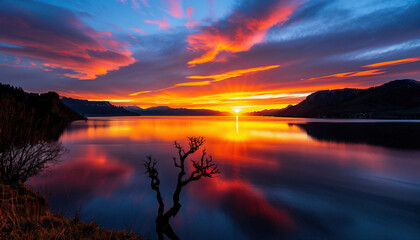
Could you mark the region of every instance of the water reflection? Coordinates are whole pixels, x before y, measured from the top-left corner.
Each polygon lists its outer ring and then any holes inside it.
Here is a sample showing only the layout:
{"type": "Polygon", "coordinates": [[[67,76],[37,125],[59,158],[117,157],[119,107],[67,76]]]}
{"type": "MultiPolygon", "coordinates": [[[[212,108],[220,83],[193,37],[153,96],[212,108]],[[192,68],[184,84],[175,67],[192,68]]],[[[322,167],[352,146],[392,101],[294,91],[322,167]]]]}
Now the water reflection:
{"type": "Polygon", "coordinates": [[[314,122],[316,123],[295,124],[307,132],[312,137],[318,140],[324,141],[335,142],[358,143],[394,148],[411,149],[420,149],[420,124],[412,122],[400,123],[402,122],[381,122],[377,123],[373,122],[361,123],[356,122],[350,123],[330,123],[314,122]]]}
{"type": "Polygon", "coordinates": [[[385,123],[381,126],[376,123],[309,123],[304,119],[287,119],[252,117],[124,117],[120,118],[93,118],[86,122],[75,122],[60,138],[71,153],[63,156],[62,163],[53,167],[50,172],[31,179],[30,186],[51,194],[49,199],[53,209],[71,215],[78,211],[85,220],[95,219],[104,227],[131,229],[144,236],[154,239],[156,199],[144,174],[143,161],[149,153],[161,161],[158,167],[161,178],[163,199],[170,199],[174,186],[172,182],[176,177],[171,156],[177,154],[173,147],[173,141],[177,140],[186,145],[185,136],[206,136],[207,150],[212,153],[223,173],[221,177],[191,185],[180,197],[183,205],[172,226],[181,239],[405,239],[418,239],[420,235],[420,171],[419,123],[385,123]]]}

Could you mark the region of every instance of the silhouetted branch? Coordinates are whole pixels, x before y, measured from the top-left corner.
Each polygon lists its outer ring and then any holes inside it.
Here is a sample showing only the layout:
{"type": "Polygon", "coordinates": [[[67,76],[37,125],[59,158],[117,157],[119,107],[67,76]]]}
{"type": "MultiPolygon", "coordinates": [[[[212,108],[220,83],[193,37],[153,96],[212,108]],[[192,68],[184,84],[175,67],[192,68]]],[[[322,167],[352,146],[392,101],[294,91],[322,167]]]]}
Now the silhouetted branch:
{"type": "Polygon", "coordinates": [[[47,131],[48,119],[43,122],[35,120],[35,114],[34,110],[28,111],[23,104],[17,101],[12,96],[2,95],[0,99],[0,182],[8,184],[26,181],[29,177],[33,176],[49,166],[50,163],[56,162],[60,155],[65,152],[64,148],[61,143],[48,141],[48,137],[49,131],[47,131]]]}
{"type": "Polygon", "coordinates": [[[188,137],[189,150],[187,151],[177,142],[175,140],[174,145],[178,153],[178,159],[173,157],[174,166],[180,169],[177,178],[177,184],[173,196],[173,206],[163,214],[164,210],[164,206],[160,192],[159,187],[160,182],[158,177],[158,173],[156,168],[157,160],[152,160],[151,156],[147,156],[147,161],[145,162],[146,172],[151,180],[151,188],[157,192],[157,198],[159,205],[158,215],[156,219],[156,229],[159,239],[163,239],[163,233],[171,239],[179,239],[174,232],[169,223],[169,219],[176,216],[181,207],[180,201],[180,194],[183,187],[192,181],[198,180],[202,177],[207,177],[211,178],[215,175],[220,173],[217,164],[213,163],[212,156],[206,157],[206,149],[203,150],[199,161],[191,160],[194,170],[187,179],[184,179],[185,173],[185,161],[189,155],[198,151],[205,141],[205,137],[188,137]]]}
{"type": "Polygon", "coordinates": [[[162,215],[164,210],[164,205],[159,186],[160,185],[160,181],[158,176],[158,172],[156,168],[157,161],[152,159],[151,155],[147,156],[147,160],[145,161],[144,165],[146,169],[146,172],[151,180],[151,188],[156,191],[157,195],[157,200],[159,204],[158,213],[158,215],[162,215]]]}
{"type": "Polygon", "coordinates": [[[200,161],[191,160],[192,163],[195,170],[193,171],[188,179],[182,182],[182,185],[185,185],[192,181],[198,180],[202,177],[207,177],[212,178],[215,174],[219,174],[221,172],[218,168],[217,164],[213,163],[213,161],[212,156],[206,157],[206,150],[204,149],[202,153],[202,155],[200,161]]]}

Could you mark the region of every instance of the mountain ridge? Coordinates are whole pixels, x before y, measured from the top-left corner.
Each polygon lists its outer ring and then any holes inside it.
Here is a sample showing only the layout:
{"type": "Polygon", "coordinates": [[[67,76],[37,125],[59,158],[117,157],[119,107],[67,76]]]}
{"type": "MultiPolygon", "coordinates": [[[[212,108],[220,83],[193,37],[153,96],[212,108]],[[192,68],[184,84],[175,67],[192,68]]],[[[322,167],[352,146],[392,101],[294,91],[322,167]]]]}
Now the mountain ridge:
{"type": "Polygon", "coordinates": [[[112,116],[139,116],[139,114],[129,111],[121,107],[116,106],[107,101],[94,101],[75,99],[66,97],[62,97],[61,101],[70,108],[82,115],[89,117],[112,116]]]}
{"type": "Polygon", "coordinates": [[[412,79],[405,79],[401,80],[396,80],[377,86],[372,87],[365,89],[358,89],[350,88],[318,91],[311,94],[304,100],[297,104],[287,109],[282,109],[273,114],[273,116],[286,117],[328,118],[370,118],[393,119],[420,119],[420,82],[412,79]]]}
{"type": "Polygon", "coordinates": [[[228,116],[233,115],[227,112],[223,112],[207,109],[200,109],[178,108],[172,108],[168,106],[159,106],[147,108],[141,108],[137,106],[124,106],[123,108],[130,111],[135,112],[143,116],[228,116]]]}

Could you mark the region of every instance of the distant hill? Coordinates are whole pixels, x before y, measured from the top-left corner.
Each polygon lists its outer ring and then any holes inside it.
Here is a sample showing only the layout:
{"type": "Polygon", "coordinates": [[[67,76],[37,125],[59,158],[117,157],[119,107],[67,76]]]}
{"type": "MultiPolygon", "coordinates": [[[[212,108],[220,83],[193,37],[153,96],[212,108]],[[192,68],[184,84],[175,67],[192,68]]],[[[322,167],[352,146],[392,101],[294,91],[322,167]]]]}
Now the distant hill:
{"type": "Polygon", "coordinates": [[[118,107],[113,105],[107,101],[92,101],[75,99],[64,97],[61,100],[64,104],[78,113],[88,117],[107,116],[138,116],[139,114],[125,109],[122,107],[118,107]]]}
{"type": "Polygon", "coordinates": [[[243,115],[250,116],[273,116],[279,112],[289,108],[290,107],[292,107],[292,105],[289,105],[289,106],[283,109],[267,109],[260,111],[248,112],[243,114],[243,115]]]}
{"type": "Polygon", "coordinates": [[[233,115],[227,112],[223,112],[206,109],[197,109],[177,108],[173,108],[166,106],[151,107],[149,108],[144,109],[136,106],[125,106],[124,108],[127,110],[138,113],[139,114],[145,116],[228,116],[233,115]]]}
{"type": "Polygon", "coordinates": [[[46,138],[50,140],[57,140],[62,132],[69,123],[76,120],[84,120],[86,118],[73,111],[61,102],[57,93],[51,92],[41,94],[33,93],[28,93],[19,88],[0,83],[0,134],[3,142],[3,137],[10,137],[12,135],[18,135],[20,131],[23,134],[28,134],[28,132],[22,132],[22,129],[30,129],[33,137],[46,138]],[[10,136],[5,136],[6,132],[10,136]],[[44,136],[39,136],[41,134],[44,136]]]}
{"type": "Polygon", "coordinates": [[[420,119],[420,82],[413,80],[406,79],[404,80],[395,80],[379,86],[366,89],[350,89],[326,90],[318,91],[310,95],[304,100],[297,105],[280,110],[272,115],[274,116],[289,117],[327,118],[366,118],[389,119],[420,119]]]}

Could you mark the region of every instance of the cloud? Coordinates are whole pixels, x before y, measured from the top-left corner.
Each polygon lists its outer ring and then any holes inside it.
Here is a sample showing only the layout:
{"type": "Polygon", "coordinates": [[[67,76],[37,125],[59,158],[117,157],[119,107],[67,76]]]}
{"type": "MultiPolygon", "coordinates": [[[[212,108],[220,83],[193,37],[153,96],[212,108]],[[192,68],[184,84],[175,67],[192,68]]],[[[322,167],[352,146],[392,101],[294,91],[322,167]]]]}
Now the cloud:
{"type": "Polygon", "coordinates": [[[214,26],[203,27],[200,32],[188,36],[187,41],[189,45],[188,49],[195,52],[205,52],[200,56],[188,62],[189,65],[201,64],[213,61],[220,52],[229,52],[234,53],[247,51],[253,46],[263,41],[269,29],[277,24],[281,24],[288,20],[294,11],[299,5],[297,2],[287,1],[268,1],[263,3],[259,1],[246,5],[248,11],[241,11],[242,9],[236,10],[229,18],[214,26]],[[255,6],[257,11],[249,11],[249,9],[253,10],[255,6]]]}
{"type": "Polygon", "coordinates": [[[170,27],[170,25],[167,18],[165,17],[159,20],[144,20],[144,22],[151,24],[155,24],[159,26],[159,28],[166,29],[170,27]]]}
{"type": "Polygon", "coordinates": [[[146,35],[144,31],[140,29],[136,28],[131,28],[131,30],[132,30],[143,35],[146,35]]]}
{"type": "Polygon", "coordinates": [[[188,7],[187,10],[187,14],[188,20],[186,24],[185,23],[185,27],[189,28],[193,28],[197,26],[200,26],[200,22],[197,20],[192,18],[192,12],[195,11],[192,7],[188,7]]]}
{"type": "Polygon", "coordinates": [[[269,66],[259,67],[253,68],[236,70],[216,75],[202,76],[187,76],[187,78],[192,79],[211,79],[211,80],[192,82],[178,83],[172,86],[165,88],[152,91],[144,91],[128,94],[131,96],[135,96],[143,93],[147,93],[167,90],[172,89],[177,87],[188,86],[199,86],[208,85],[214,82],[216,82],[235,77],[237,77],[241,76],[245,74],[268,70],[270,69],[277,68],[281,65],[273,65],[269,66]]]}
{"type": "Polygon", "coordinates": [[[182,4],[181,0],[167,0],[165,1],[169,8],[168,10],[163,10],[169,14],[174,17],[181,18],[183,17],[183,13],[182,4]]]}
{"type": "Polygon", "coordinates": [[[61,8],[45,4],[30,2],[26,2],[18,6],[3,2],[0,6],[0,41],[10,44],[16,45],[16,47],[8,46],[0,46],[0,51],[16,55],[43,62],[43,65],[52,68],[69,70],[65,75],[69,77],[81,79],[94,79],[99,75],[105,75],[108,71],[118,69],[122,66],[126,66],[135,62],[135,58],[131,57],[131,52],[127,49],[127,45],[114,39],[111,33],[107,31],[97,31],[86,25],[71,12],[61,8]],[[52,13],[47,17],[43,15],[43,10],[52,13]]]}
{"type": "Polygon", "coordinates": [[[383,62],[372,64],[364,66],[363,67],[373,68],[378,67],[393,65],[397,65],[401,64],[414,62],[419,61],[420,61],[420,57],[416,57],[412,58],[408,58],[396,60],[383,62]]]}
{"type": "MultiPolygon", "coordinates": [[[[131,0],[131,5],[133,9],[137,9],[140,8],[140,5],[138,0],[131,0]]],[[[140,0],[141,4],[147,7],[149,7],[149,4],[147,0],[141,0],[141,2],[140,0]]],[[[117,0],[123,4],[126,4],[127,2],[127,0],[117,0]]]]}
{"type": "Polygon", "coordinates": [[[371,69],[373,70],[359,71],[351,72],[339,73],[325,76],[310,78],[306,80],[310,80],[323,79],[330,78],[345,78],[363,76],[368,76],[382,74],[386,73],[386,71],[384,71],[381,69],[371,69]]]}
{"type": "MultiPolygon", "coordinates": [[[[419,37],[420,5],[419,1],[397,1],[387,4],[378,4],[378,0],[369,0],[357,2],[346,0],[313,0],[302,3],[287,19],[265,30],[263,39],[245,51],[235,52],[230,48],[218,51],[210,64],[198,64],[193,68],[186,63],[202,56],[213,49],[212,41],[219,36],[235,46],[245,38],[236,37],[241,30],[251,38],[256,32],[246,29],[251,18],[257,23],[269,17],[273,9],[281,3],[270,0],[259,1],[247,0],[215,3],[214,9],[218,13],[208,21],[202,21],[203,25],[188,30],[184,25],[190,16],[199,20],[209,17],[208,9],[212,1],[190,5],[194,10],[185,5],[185,19],[175,19],[163,12],[153,0],[143,14],[131,9],[131,0],[126,0],[126,5],[115,9],[115,15],[104,15],[99,12],[86,19],[102,29],[112,31],[112,36],[103,31],[98,39],[87,36],[87,40],[100,42],[104,39],[129,41],[134,46],[129,46],[133,58],[141,60],[115,71],[109,71],[104,75],[97,75],[97,81],[80,81],[68,77],[57,80],[57,74],[75,74],[71,69],[53,69],[41,64],[51,62],[19,56],[26,67],[9,67],[3,64],[14,64],[14,54],[0,53],[0,81],[23,87],[27,91],[42,91],[55,90],[65,95],[81,98],[100,99],[133,99],[132,105],[147,106],[165,105],[176,107],[209,108],[223,110],[236,106],[256,106],[251,110],[261,110],[265,108],[278,108],[299,102],[297,96],[284,97],[280,94],[300,94],[325,89],[352,87],[363,88],[402,78],[420,79],[418,67],[419,61],[409,64],[363,67],[392,60],[417,58],[414,54],[420,50],[418,42],[419,37]],[[184,78],[188,76],[214,76],[237,69],[247,69],[256,66],[267,66],[277,64],[281,67],[214,83],[215,78],[184,78]],[[217,34],[203,40],[210,47],[189,51],[189,36],[213,31],[217,34]],[[166,15],[173,31],[159,31],[158,27],[144,23],[143,19],[160,20],[166,15]],[[132,41],[128,34],[122,30],[115,34],[112,25],[101,25],[99,21],[109,21],[134,35],[138,41],[132,41]],[[33,61],[38,67],[53,70],[49,72],[29,67],[29,61],[33,61]],[[131,21],[131,13],[142,14],[137,24],[131,21]],[[148,35],[143,35],[129,28],[135,28],[147,31],[148,35]],[[127,97],[135,91],[144,92],[135,97],[127,97]],[[169,91],[158,91],[170,87],[169,91]]],[[[50,6],[43,12],[41,20],[57,27],[57,34],[61,34],[59,21],[63,14],[50,6]]],[[[65,38],[83,41],[86,30],[74,25],[75,33],[65,38]]],[[[29,0],[12,5],[40,14],[39,7],[27,7],[29,0]]],[[[17,49],[20,45],[0,42],[0,46],[17,49]]],[[[1,24],[14,25],[13,20],[1,24]]],[[[0,38],[6,33],[0,28],[0,38]]],[[[0,17],[6,16],[2,7],[0,17]]],[[[49,38],[48,44],[58,42],[49,38]]],[[[283,1],[284,7],[292,3],[283,1]]],[[[122,45],[121,49],[128,49],[127,45],[122,45]]],[[[12,14],[22,15],[24,11],[12,14]]],[[[84,61],[77,66],[85,66],[84,61]]],[[[92,6],[102,5],[95,2],[92,6]]],[[[42,51],[36,47],[33,51],[42,51]]]]}
{"type": "Polygon", "coordinates": [[[253,68],[236,70],[220,74],[216,75],[202,76],[189,76],[186,78],[195,79],[213,79],[211,82],[221,81],[226,79],[240,76],[248,73],[252,73],[256,72],[269,70],[271,69],[280,67],[280,65],[273,65],[269,66],[259,67],[253,68]]]}
{"type": "MultiPolygon", "coordinates": [[[[381,69],[371,69],[373,70],[368,70],[349,72],[340,73],[329,75],[318,77],[310,78],[306,80],[309,80],[321,79],[332,78],[347,78],[352,77],[369,76],[383,74],[388,72],[381,69]]],[[[415,62],[420,61],[420,57],[416,57],[412,58],[406,58],[397,60],[381,62],[373,64],[363,66],[361,67],[368,68],[372,68],[383,67],[402,64],[415,62]]]]}
{"type": "Polygon", "coordinates": [[[259,94],[259,95],[254,93],[252,96],[240,97],[235,97],[230,99],[236,100],[253,99],[266,99],[283,98],[302,98],[307,96],[311,93],[283,93],[265,94],[259,94]]]}

